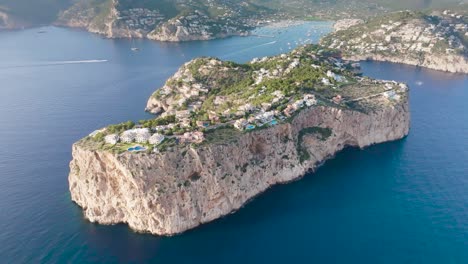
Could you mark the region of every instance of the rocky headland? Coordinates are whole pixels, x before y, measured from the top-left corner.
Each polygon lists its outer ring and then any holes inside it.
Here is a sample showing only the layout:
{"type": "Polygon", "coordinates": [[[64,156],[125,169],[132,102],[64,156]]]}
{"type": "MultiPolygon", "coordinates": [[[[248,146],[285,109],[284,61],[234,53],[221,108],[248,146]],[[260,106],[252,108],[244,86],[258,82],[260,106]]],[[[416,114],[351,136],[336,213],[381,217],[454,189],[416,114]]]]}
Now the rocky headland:
{"type": "Polygon", "coordinates": [[[211,221],[237,210],[250,200],[274,185],[295,180],[314,170],[322,163],[347,146],[363,148],[371,145],[403,138],[409,133],[410,119],[407,85],[401,83],[374,80],[357,75],[352,65],[335,57],[336,52],[316,46],[306,46],[281,56],[257,59],[247,64],[238,64],[211,58],[196,59],[184,65],[162,88],[157,90],[148,101],[147,110],[159,115],[154,119],[141,121],[138,125],[130,122],[110,126],[94,132],[74,145],[69,178],[71,197],[83,210],[85,217],[92,222],[104,224],[126,223],[136,231],[162,235],[174,235],[211,221]]]}
{"type": "Polygon", "coordinates": [[[427,13],[403,11],[372,19],[362,23],[346,20],[337,23],[337,31],[323,38],[320,43],[326,47],[340,49],[345,59],[357,61],[366,60],[384,61],[407,64],[455,73],[468,73],[468,17],[465,12],[445,10],[427,13]]]}

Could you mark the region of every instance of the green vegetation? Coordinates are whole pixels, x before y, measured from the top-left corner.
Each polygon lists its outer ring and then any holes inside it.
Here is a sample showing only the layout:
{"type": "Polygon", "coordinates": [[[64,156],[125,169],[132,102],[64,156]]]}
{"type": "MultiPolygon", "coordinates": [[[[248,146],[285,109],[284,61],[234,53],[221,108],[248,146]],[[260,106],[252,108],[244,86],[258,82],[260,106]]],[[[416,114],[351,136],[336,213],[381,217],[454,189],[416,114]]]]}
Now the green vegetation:
{"type": "Polygon", "coordinates": [[[127,122],[119,124],[113,125],[109,125],[111,126],[107,127],[106,133],[111,134],[120,133],[126,130],[132,129],[135,125],[136,124],[132,121],[127,121],[127,122]]]}
{"type": "Polygon", "coordinates": [[[241,132],[232,127],[227,126],[229,127],[224,127],[212,130],[207,131],[205,134],[206,141],[202,144],[227,144],[231,143],[236,140],[241,134],[241,132]]]}
{"type": "Polygon", "coordinates": [[[309,127],[311,128],[307,128],[303,129],[299,132],[297,146],[297,151],[299,155],[300,162],[302,163],[310,159],[310,154],[307,150],[303,145],[303,140],[304,136],[309,135],[315,135],[318,139],[322,141],[326,141],[332,134],[332,130],[330,128],[314,127],[309,127]]]}
{"type": "Polygon", "coordinates": [[[168,116],[157,118],[156,119],[142,120],[139,121],[139,124],[146,128],[152,128],[158,126],[166,125],[177,122],[176,121],[176,119],[175,115],[168,115],[168,116]]]}

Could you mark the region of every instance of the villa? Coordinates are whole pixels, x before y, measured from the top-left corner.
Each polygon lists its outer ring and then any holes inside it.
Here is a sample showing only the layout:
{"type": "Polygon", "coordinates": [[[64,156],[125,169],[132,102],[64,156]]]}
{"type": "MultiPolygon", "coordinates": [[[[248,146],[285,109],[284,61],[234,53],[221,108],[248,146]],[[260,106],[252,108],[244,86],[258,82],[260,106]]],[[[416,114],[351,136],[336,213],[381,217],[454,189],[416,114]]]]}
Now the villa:
{"type": "Polygon", "coordinates": [[[117,134],[109,134],[111,135],[107,135],[104,140],[105,140],[106,144],[110,144],[113,145],[117,144],[120,138],[119,137],[117,134]]]}
{"type": "Polygon", "coordinates": [[[332,99],[334,103],[339,104],[342,102],[342,98],[343,99],[341,95],[336,95],[338,96],[333,97],[333,99],[332,99]]]}
{"type": "Polygon", "coordinates": [[[177,111],[175,114],[177,119],[181,120],[182,119],[189,118],[190,116],[190,111],[186,110],[181,110],[183,111],[177,111]]]}
{"type": "Polygon", "coordinates": [[[247,124],[247,120],[242,118],[243,119],[236,120],[234,124],[234,127],[239,130],[244,130],[244,129],[247,124]]]}
{"type": "Polygon", "coordinates": [[[127,130],[122,133],[120,137],[121,141],[125,143],[130,143],[134,141],[136,137],[136,133],[131,130],[127,130]]]}
{"type": "Polygon", "coordinates": [[[201,128],[205,128],[210,126],[210,122],[208,121],[196,121],[196,125],[201,128]]]}
{"type": "Polygon", "coordinates": [[[158,133],[156,133],[152,135],[149,139],[149,143],[153,145],[158,145],[164,141],[165,137],[165,136],[158,133]]]}
{"type": "Polygon", "coordinates": [[[150,137],[151,137],[150,130],[146,128],[143,128],[139,129],[135,129],[136,134],[135,141],[138,143],[147,143],[150,137]]]}
{"type": "Polygon", "coordinates": [[[147,128],[137,128],[135,129],[127,130],[122,133],[120,139],[121,137],[122,142],[129,143],[135,141],[139,143],[147,143],[151,135],[150,132],[151,131],[147,128]]]}
{"type": "Polygon", "coordinates": [[[204,141],[205,140],[204,135],[202,132],[196,131],[194,132],[188,132],[184,133],[184,135],[180,137],[181,142],[184,143],[200,143],[204,141]]]}
{"type": "Polygon", "coordinates": [[[306,105],[307,106],[309,107],[317,104],[317,101],[314,95],[310,94],[305,94],[304,97],[304,101],[306,105]]]}
{"type": "Polygon", "coordinates": [[[290,104],[290,106],[289,104],[283,112],[287,117],[290,117],[296,112],[297,108],[293,105],[290,104]]]}

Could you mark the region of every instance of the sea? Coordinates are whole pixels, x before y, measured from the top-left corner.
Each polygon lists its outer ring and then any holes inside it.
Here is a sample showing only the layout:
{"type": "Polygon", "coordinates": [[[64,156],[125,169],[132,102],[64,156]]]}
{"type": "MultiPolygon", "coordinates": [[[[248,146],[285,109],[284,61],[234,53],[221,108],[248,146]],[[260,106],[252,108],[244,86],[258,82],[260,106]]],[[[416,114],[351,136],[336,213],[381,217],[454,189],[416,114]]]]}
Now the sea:
{"type": "Polygon", "coordinates": [[[82,210],[70,200],[68,178],[72,144],[92,131],[113,123],[151,118],[144,110],[148,97],[166,81],[184,63],[198,56],[213,56],[238,62],[247,62],[253,58],[280,54],[305,43],[316,43],[320,37],[331,31],[331,22],[307,22],[286,27],[279,25],[257,29],[252,36],[183,43],[161,43],[147,40],[105,39],[97,35],[73,29],[46,27],[0,33],[0,263],[243,263],[468,263],[468,75],[447,73],[392,63],[362,62],[363,74],[376,78],[406,82],[410,86],[411,128],[409,136],[401,140],[377,145],[364,149],[348,148],[335,156],[316,171],[295,182],[273,187],[235,213],[177,236],[164,237],[135,233],[124,224],[109,226],[90,223],[83,217],[82,210]],[[132,47],[140,48],[138,52],[131,51],[132,47]]]}

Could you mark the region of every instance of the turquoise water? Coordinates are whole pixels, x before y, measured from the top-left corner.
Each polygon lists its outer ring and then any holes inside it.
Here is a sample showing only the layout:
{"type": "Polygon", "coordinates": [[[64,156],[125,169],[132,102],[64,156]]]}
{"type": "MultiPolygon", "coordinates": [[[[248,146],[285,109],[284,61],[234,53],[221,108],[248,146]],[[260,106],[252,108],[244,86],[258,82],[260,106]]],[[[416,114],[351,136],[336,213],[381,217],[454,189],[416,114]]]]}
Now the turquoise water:
{"type": "Polygon", "coordinates": [[[141,52],[130,52],[131,42],[123,40],[107,40],[85,32],[56,28],[46,28],[47,34],[37,34],[35,30],[0,33],[0,258],[2,263],[86,263],[90,262],[225,263],[468,263],[468,77],[385,63],[362,63],[365,73],[375,77],[408,82],[411,87],[412,126],[410,135],[404,140],[379,145],[362,150],[348,149],[329,161],[315,173],[291,184],[274,187],[234,214],[178,236],[166,238],[134,233],[124,225],[106,226],[92,224],[83,219],[81,209],[70,201],[67,179],[72,143],[96,129],[108,124],[148,117],[143,111],[147,98],[158,87],[184,62],[195,56],[210,55],[242,62],[256,56],[273,55],[285,50],[317,26],[318,30],[313,36],[315,42],[329,24],[305,24],[291,29],[262,30],[276,38],[234,38],[205,42],[166,44],[143,41],[136,42],[141,52]]]}

